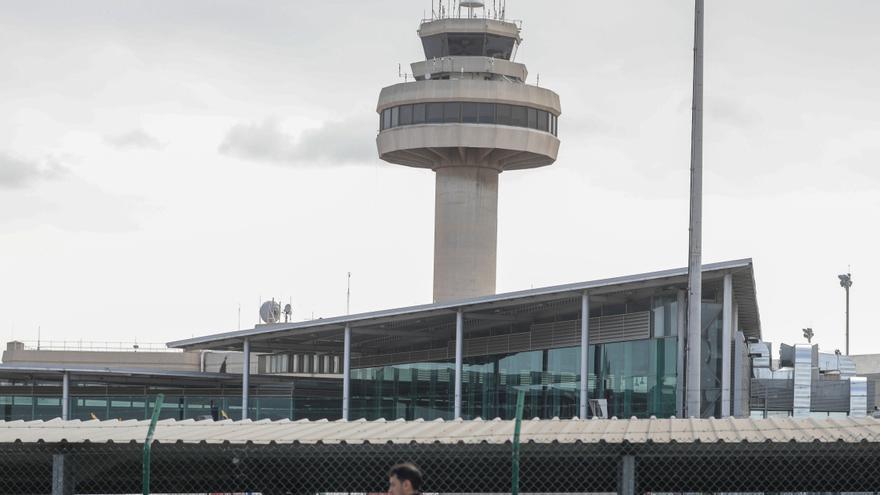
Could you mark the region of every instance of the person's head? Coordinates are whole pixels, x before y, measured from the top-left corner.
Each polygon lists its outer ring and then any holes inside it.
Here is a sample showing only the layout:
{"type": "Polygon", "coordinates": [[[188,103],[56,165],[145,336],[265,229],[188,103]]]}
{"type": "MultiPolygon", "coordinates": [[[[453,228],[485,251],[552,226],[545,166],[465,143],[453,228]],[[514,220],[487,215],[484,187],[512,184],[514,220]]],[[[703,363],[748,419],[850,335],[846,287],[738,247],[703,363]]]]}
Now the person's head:
{"type": "Polygon", "coordinates": [[[422,474],[418,467],[410,463],[402,463],[392,467],[389,472],[389,493],[392,495],[408,495],[421,492],[422,474]]]}

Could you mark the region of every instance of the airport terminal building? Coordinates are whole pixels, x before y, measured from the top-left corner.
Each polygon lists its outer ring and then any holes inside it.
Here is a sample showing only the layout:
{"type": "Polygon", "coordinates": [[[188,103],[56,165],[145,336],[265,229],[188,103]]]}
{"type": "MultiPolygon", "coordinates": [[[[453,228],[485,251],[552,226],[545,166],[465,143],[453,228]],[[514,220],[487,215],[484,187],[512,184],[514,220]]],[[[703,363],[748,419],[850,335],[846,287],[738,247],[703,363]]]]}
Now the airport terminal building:
{"type": "MultiPolygon", "coordinates": [[[[259,325],[252,329],[172,342],[168,346],[190,350],[208,349],[267,354],[263,358],[289,364],[282,372],[294,372],[297,354],[325,352],[342,357],[344,374],[342,416],[352,419],[512,418],[517,390],[527,390],[526,416],[546,418],[588,415],[587,399],[605,399],[608,417],[666,417],[683,415],[684,342],[686,269],[678,269],[355,315],[300,322],[259,325]]],[[[704,266],[701,391],[702,405],[699,417],[741,416],[748,414],[750,370],[749,343],[761,340],[761,329],[751,260],[740,260],[704,266]]]]}

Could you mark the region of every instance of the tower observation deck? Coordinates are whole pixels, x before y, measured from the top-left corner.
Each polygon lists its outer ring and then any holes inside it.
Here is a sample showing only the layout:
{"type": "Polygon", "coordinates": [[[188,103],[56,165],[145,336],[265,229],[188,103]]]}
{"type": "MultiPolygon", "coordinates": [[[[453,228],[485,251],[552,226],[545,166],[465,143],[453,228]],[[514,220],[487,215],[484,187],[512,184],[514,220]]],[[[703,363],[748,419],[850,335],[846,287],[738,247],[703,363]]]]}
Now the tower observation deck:
{"type": "Polygon", "coordinates": [[[494,294],[496,285],[497,215],[499,174],[504,171],[534,168],[552,164],[556,159],[560,143],[556,131],[561,108],[558,95],[548,89],[526,84],[527,72],[526,66],[513,60],[521,39],[519,25],[500,16],[487,16],[482,1],[460,2],[468,14],[456,17],[440,14],[422,22],[418,31],[427,59],[411,64],[413,81],[393,85],[382,89],[377,106],[380,122],[377,146],[380,158],[390,163],[434,170],[436,174],[433,299],[437,302],[494,294]]]}

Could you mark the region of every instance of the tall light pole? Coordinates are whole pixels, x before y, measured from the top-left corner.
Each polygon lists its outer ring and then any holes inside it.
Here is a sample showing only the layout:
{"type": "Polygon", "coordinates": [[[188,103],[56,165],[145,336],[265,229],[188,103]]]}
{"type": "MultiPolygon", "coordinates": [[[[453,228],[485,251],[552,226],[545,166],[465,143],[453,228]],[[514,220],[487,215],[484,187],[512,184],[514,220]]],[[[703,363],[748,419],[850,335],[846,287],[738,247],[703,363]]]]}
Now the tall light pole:
{"type": "Polygon", "coordinates": [[[846,354],[848,357],[850,353],[849,336],[849,304],[850,300],[849,293],[850,288],[852,285],[852,279],[850,273],[838,275],[840,282],[840,286],[844,288],[846,293],[846,354]]]}
{"type": "Polygon", "coordinates": [[[695,0],[694,65],[693,82],[692,115],[691,170],[689,240],[687,338],[686,350],[687,354],[686,391],[686,408],[685,417],[701,417],[701,411],[701,326],[702,281],[701,276],[702,201],[702,137],[703,115],[703,34],[704,0],[695,0]]]}

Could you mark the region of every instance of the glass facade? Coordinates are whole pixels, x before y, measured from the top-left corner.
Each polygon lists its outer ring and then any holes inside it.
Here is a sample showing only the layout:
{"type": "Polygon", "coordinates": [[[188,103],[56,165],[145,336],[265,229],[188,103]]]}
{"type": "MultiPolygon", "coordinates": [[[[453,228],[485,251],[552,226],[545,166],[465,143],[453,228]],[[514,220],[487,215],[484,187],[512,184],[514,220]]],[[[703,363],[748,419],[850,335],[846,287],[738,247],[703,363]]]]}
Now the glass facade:
{"type": "Polygon", "coordinates": [[[550,133],[556,136],[558,131],[558,119],[556,115],[543,110],[523,106],[491,103],[459,102],[446,102],[442,103],[429,103],[398,106],[384,109],[380,115],[380,131],[396,127],[429,123],[470,123],[493,124],[528,128],[550,133]]]}
{"type": "MultiPolygon", "coordinates": [[[[509,354],[466,358],[463,363],[462,414],[465,419],[480,417],[511,419],[515,412],[516,395],[519,389],[526,390],[525,417],[573,417],[579,414],[580,360],[580,347],[569,347],[509,354]]],[[[590,398],[608,398],[609,414],[623,417],[667,417],[675,414],[677,381],[676,372],[677,347],[676,338],[658,338],[605,344],[591,345],[588,384],[590,398]]],[[[402,364],[352,370],[351,418],[385,419],[453,419],[454,362],[442,362],[402,364]]]]}
{"type": "Polygon", "coordinates": [[[452,56],[480,56],[510,60],[517,40],[513,38],[483,33],[443,33],[435,35],[423,37],[422,41],[426,59],[431,59],[452,56]]]}

